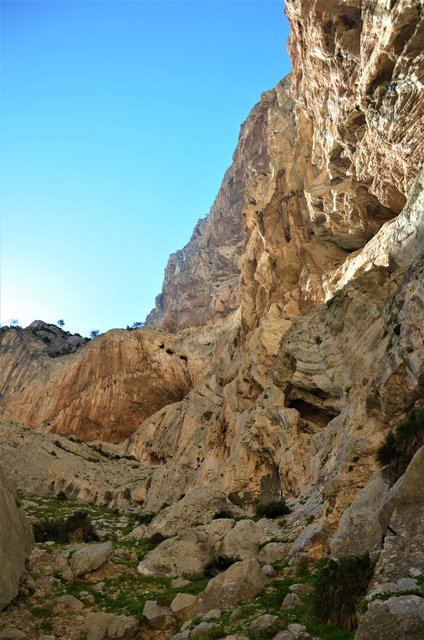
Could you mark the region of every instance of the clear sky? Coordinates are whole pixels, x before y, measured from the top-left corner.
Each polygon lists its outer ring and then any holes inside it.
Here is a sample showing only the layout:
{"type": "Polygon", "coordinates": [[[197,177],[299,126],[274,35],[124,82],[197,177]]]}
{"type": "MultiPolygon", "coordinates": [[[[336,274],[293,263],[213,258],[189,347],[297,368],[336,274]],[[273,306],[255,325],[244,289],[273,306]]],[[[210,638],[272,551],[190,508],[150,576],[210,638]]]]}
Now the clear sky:
{"type": "Polygon", "coordinates": [[[162,286],[163,273],[169,254],[187,244],[196,221],[208,213],[236,144],[240,125],[263,92],[273,87],[291,69],[285,45],[289,29],[281,0],[143,1],[62,0],[48,1],[1,0],[1,324],[7,324],[14,317],[24,326],[39,318],[52,323],[63,317],[66,329],[86,335],[92,329],[106,330],[144,320],[162,286]]]}

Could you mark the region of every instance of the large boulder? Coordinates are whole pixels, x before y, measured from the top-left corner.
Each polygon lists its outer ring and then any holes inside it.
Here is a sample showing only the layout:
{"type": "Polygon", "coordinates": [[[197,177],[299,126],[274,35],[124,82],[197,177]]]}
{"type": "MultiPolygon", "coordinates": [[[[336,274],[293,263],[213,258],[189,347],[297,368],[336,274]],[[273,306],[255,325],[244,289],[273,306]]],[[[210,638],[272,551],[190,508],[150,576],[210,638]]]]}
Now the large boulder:
{"type": "Polygon", "coordinates": [[[144,575],[151,576],[163,576],[174,577],[178,575],[193,574],[200,573],[208,562],[212,560],[214,556],[214,552],[210,542],[209,536],[202,531],[194,529],[183,532],[178,536],[164,541],[149,553],[145,557],[138,567],[138,571],[144,575]]]}
{"type": "Polygon", "coordinates": [[[74,552],[70,560],[70,567],[74,577],[78,577],[95,570],[101,567],[108,559],[112,551],[112,543],[109,541],[103,543],[86,546],[74,552]]]}
{"type": "Polygon", "coordinates": [[[20,582],[25,569],[25,563],[29,556],[34,543],[31,529],[25,519],[24,513],[17,504],[14,486],[0,469],[0,572],[0,610],[6,606],[12,599],[18,595],[20,582]]]}
{"type": "Polygon", "coordinates": [[[103,612],[94,612],[88,616],[85,625],[85,630],[87,634],[87,640],[113,640],[111,639],[128,640],[133,638],[139,626],[137,619],[133,617],[121,616],[103,612]]]}
{"type": "Polygon", "coordinates": [[[274,542],[270,542],[263,547],[260,551],[258,557],[259,562],[262,564],[268,565],[283,559],[287,556],[289,551],[291,547],[291,543],[274,542]]]}
{"type": "Polygon", "coordinates": [[[196,601],[196,596],[191,594],[185,593],[178,593],[171,603],[170,608],[172,612],[178,619],[183,620],[187,620],[190,616],[193,608],[196,601]]]}
{"type": "Polygon", "coordinates": [[[162,629],[170,627],[175,623],[175,617],[169,608],[164,606],[159,605],[157,601],[148,600],[145,603],[143,610],[143,615],[150,627],[157,629],[162,629]]]}
{"type": "Polygon", "coordinates": [[[199,596],[193,611],[193,616],[196,617],[203,615],[212,609],[232,607],[240,602],[253,598],[263,589],[267,581],[261,570],[260,564],[255,560],[244,560],[233,564],[229,569],[210,580],[206,588],[199,596]]]}
{"type": "Polygon", "coordinates": [[[254,522],[250,520],[241,520],[228,532],[223,541],[221,553],[230,556],[237,556],[242,560],[254,558],[258,556],[260,545],[264,538],[264,534],[260,531],[254,522]]]}
{"type": "Polygon", "coordinates": [[[392,597],[385,601],[376,600],[371,603],[367,611],[361,620],[354,640],[422,640],[424,636],[424,599],[415,595],[403,595],[405,596],[392,597]]]}

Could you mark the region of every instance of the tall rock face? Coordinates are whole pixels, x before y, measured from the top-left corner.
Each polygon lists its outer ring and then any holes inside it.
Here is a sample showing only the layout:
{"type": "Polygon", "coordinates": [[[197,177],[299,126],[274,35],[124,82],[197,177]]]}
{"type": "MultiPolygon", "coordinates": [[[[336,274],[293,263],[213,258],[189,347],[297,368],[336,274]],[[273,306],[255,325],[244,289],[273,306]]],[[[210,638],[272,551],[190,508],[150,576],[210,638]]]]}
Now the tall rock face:
{"type": "Polygon", "coordinates": [[[0,564],[1,568],[0,575],[0,610],[4,608],[10,601],[18,595],[20,582],[33,544],[33,538],[31,530],[25,519],[24,513],[19,507],[17,503],[15,489],[10,481],[0,468],[0,564]]]}
{"type": "Polygon", "coordinates": [[[259,103],[255,106],[242,126],[231,166],[226,173],[215,201],[207,217],[199,221],[188,244],[181,250],[171,255],[167,264],[162,292],[156,299],[156,307],[147,318],[147,325],[158,325],[171,330],[220,321],[239,307],[239,290],[240,262],[244,244],[242,211],[245,201],[245,187],[253,177],[269,170],[268,144],[269,140],[267,133],[269,110],[278,100],[276,91],[271,91],[263,95],[259,103]]]}
{"type": "Polygon", "coordinates": [[[286,0],[291,26],[292,76],[262,96],[243,127],[234,159],[209,217],[198,225],[188,246],[170,259],[162,296],[148,322],[162,327],[109,332],[69,353],[52,359],[46,344],[10,328],[3,334],[1,418],[84,438],[123,440],[121,452],[134,457],[151,470],[139,502],[151,513],[167,502],[153,526],[167,535],[192,522],[207,521],[220,505],[236,509],[282,497],[290,499],[300,524],[313,515],[323,550],[343,514],[376,470],[375,449],[409,411],[422,403],[424,378],[424,201],[424,177],[420,171],[424,134],[422,29],[424,19],[422,9],[406,1],[286,0]]]}
{"type": "Polygon", "coordinates": [[[187,335],[169,336],[160,331],[150,330],[115,330],[102,335],[90,341],[63,331],[56,326],[37,321],[25,329],[3,328],[0,334],[0,351],[2,367],[0,385],[0,419],[19,422],[43,431],[74,435],[84,440],[100,439],[119,442],[132,433],[140,422],[164,406],[182,399],[189,391],[208,371],[208,362],[211,358],[211,333],[199,329],[196,334],[190,332],[190,340],[187,345],[187,335]]]}
{"type": "Polygon", "coordinates": [[[316,180],[309,194],[311,217],[316,230],[322,235],[335,235],[350,248],[358,248],[371,238],[380,222],[400,212],[423,157],[423,47],[424,29],[421,4],[405,0],[391,1],[373,0],[364,3],[357,0],[288,0],[287,11],[291,26],[289,49],[293,63],[294,91],[296,103],[313,126],[311,163],[325,170],[326,178],[334,182],[331,192],[316,180]]]}

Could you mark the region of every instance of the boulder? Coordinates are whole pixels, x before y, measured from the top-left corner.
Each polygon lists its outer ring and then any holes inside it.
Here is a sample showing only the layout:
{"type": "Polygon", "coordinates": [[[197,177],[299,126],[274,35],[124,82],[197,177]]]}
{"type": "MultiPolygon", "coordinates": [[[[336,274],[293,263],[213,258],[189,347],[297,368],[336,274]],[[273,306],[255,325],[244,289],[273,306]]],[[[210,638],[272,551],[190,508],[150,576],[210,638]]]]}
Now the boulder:
{"type": "Polygon", "coordinates": [[[170,640],[185,640],[190,637],[190,630],[187,629],[176,634],[171,637],[170,640]]]}
{"type": "Polygon", "coordinates": [[[297,623],[293,623],[288,625],[287,629],[278,633],[272,640],[307,640],[311,638],[307,631],[305,626],[297,623]]]}
{"type": "Polygon", "coordinates": [[[173,577],[185,574],[197,574],[202,572],[207,563],[213,559],[214,553],[209,541],[207,534],[205,532],[194,529],[188,530],[173,538],[165,540],[149,553],[145,557],[138,567],[138,571],[144,575],[151,576],[164,576],[173,577]]]}
{"type": "Polygon", "coordinates": [[[18,595],[20,582],[25,569],[25,563],[29,556],[34,543],[31,529],[26,520],[23,512],[18,505],[14,486],[0,469],[0,568],[0,610],[4,608],[12,599],[18,595]]]}
{"type": "Polygon", "coordinates": [[[232,528],[224,538],[222,547],[220,553],[229,556],[237,556],[243,560],[257,558],[261,541],[263,540],[263,535],[254,522],[250,520],[241,520],[232,528]]]}
{"type": "Polygon", "coordinates": [[[293,608],[302,604],[302,602],[299,597],[299,596],[294,593],[290,593],[288,594],[287,594],[282,603],[282,609],[288,609],[293,608]]]}
{"type": "Polygon", "coordinates": [[[175,589],[182,588],[190,584],[190,581],[186,579],[182,578],[177,578],[171,581],[171,588],[175,589]]]}
{"type": "Polygon", "coordinates": [[[258,632],[269,630],[270,628],[274,627],[276,622],[278,621],[278,617],[274,615],[268,614],[263,614],[251,622],[250,627],[253,631],[258,632]]]}
{"type": "Polygon", "coordinates": [[[17,629],[5,629],[7,630],[0,631],[0,639],[3,640],[17,640],[26,639],[27,635],[23,632],[17,629]]]}
{"type": "Polygon", "coordinates": [[[85,630],[87,634],[87,640],[102,640],[117,639],[128,640],[134,637],[139,626],[137,619],[133,617],[121,616],[103,612],[96,612],[89,615],[85,623],[85,630]]]}
{"type": "Polygon", "coordinates": [[[186,620],[189,618],[197,598],[194,595],[185,593],[178,593],[172,602],[170,606],[171,612],[180,620],[186,620]]]}
{"type": "Polygon", "coordinates": [[[219,618],[223,612],[219,609],[213,609],[208,612],[202,616],[202,620],[206,621],[211,620],[215,620],[219,618]]]}
{"type": "Polygon", "coordinates": [[[69,594],[66,594],[57,598],[53,606],[53,611],[56,613],[71,612],[77,612],[81,611],[84,607],[83,603],[75,597],[69,594]]]}
{"type": "Polygon", "coordinates": [[[233,564],[225,571],[210,580],[206,588],[199,596],[193,611],[193,616],[200,616],[215,608],[224,608],[231,607],[242,601],[250,599],[256,596],[264,587],[267,581],[261,570],[259,563],[255,560],[244,560],[233,564]]]}
{"type": "Polygon", "coordinates": [[[277,573],[275,569],[270,565],[264,565],[262,568],[262,573],[267,577],[274,577],[277,573]]]}
{"type": "Polygon", "coordinates": [[[70,567],[74,577],[82,576],[99,568],[107,561],[112,551],[112,543],[108,541],[103,543],[85,546],[74,552],[70,560],[70,567]]]}
{"type": "Polygon", "coordinates": [[[306,551],[311,555],[318,557],[320,557],[326,553],[328,548],[328,539],[323,527],[323,523],[313,523],[305,527],[305,528],[292,544],[288,554],[291,557],[295,556],[300,553],[306,551]]]}
{"type": "Polygon", "coordinates": [[[381,471],[375,473],[363,488],[359,491],[351,505],[342,515],[336,533],[330,540],[331,555],[337,558],[348,555],[360,555],[380,549],[383,532],[379,517],[379,511],[387,497],[389,486],[382,477],[381,471]]]}
{"type": "Polygon", "coordinates": [[[406,595],[404,596],[392,597],[385,601],[375,600],[369,606],[367,611],[361,619],[357,632],[355,636],[355,640],[422,640],[424,636],[424,599],[415,595],[406,595]]]}
{"type": "Polygon", "coordinates": [[[291,547],[291,544],[278,542],[271,542],[264,546],[259,552],[258,559],[261,564],[269,565],[286,557],[291,547]]]}
{"type": "Polygon", "coordinates": [[[293,584],[289,587],[289,591],[296,594],[297,595],[309,595],[313,590],[311,586],[306,584],[300,583],[295,583],[297,584],[293,584]]]}
{"type": "Polygon", "coordinates": [[[196,626],[192,629],[190,634],[190,638],[194,638],[201,637],[210,631],[214,628],[214,623],[202,622],[196,626]]]}
{"type": "Polygon", "coordinates": [[[146,619],[149,625],[154,628],[159,629],[163,629],[168,627],[174,624],[175,618],[173,614],[169,608],[158,605],[157,601],[146,601],[143,610],[143,615],[146,619]]]}

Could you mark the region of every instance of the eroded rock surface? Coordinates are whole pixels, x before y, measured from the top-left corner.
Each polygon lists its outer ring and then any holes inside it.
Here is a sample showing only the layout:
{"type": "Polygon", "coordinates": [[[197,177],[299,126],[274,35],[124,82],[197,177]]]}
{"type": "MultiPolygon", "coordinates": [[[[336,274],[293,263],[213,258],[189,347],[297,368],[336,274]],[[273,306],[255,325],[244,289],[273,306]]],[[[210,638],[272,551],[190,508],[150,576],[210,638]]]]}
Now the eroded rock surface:
{"type": "Polygon", "coordinates": [[[26,329],[2,328],[0,335],[0,349],[2,364],[0,379],[0,419],[19,422],[46,432],[57,432],[86,440],[98,439],[119,442],[132,433],[142,420],[166,405],[181,400],[208,371],[207,363],[211,356],[213,331],[188,332],[175,337],[159,331],[143,329],[110,331],[89,341],[67,334],[57,327],[36,321],[26,329]]]}
{"type": "Polygon", "coordinates": [[[14,485],[0,468],[0,568],[0,610],[4,608],[12,599],[18,595],[20,582],[24,572],[26,562],[29,557],[33,543],[32,532],[26,520],[23,512],[18,505],[14,485]]]}

